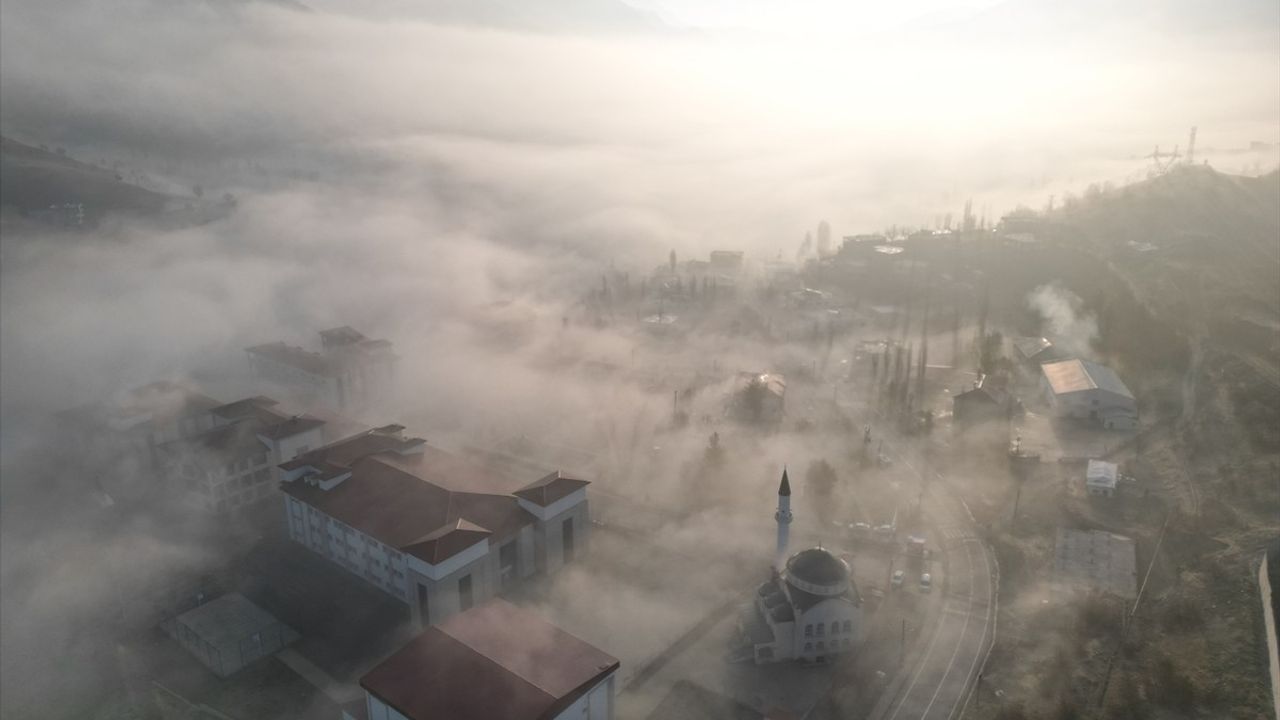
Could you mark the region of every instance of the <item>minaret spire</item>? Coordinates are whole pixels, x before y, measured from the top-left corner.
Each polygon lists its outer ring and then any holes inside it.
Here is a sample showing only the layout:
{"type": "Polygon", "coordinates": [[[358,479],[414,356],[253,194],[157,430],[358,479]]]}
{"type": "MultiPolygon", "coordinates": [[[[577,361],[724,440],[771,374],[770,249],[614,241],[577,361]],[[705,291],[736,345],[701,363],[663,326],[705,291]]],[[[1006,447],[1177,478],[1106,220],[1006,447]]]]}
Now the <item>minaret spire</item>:
{"type": "Polygon", "coordinates": [[[790,502],[791,490],[785,465],[778,491],[778,503],[775,518],[777,525],[777,554],[775,560],[775,568],[779,573],[784,569],[787,556],[787,551],[789,535],[789,526],[792,521],[792,514],[790,510],[790,502]]]}

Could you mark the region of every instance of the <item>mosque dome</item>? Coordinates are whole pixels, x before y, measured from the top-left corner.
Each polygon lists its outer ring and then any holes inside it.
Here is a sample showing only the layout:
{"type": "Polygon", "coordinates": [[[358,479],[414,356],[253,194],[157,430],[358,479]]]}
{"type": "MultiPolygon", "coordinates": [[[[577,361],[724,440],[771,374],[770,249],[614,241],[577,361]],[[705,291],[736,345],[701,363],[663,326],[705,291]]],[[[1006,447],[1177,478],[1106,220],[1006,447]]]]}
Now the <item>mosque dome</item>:
{"type": "Polygon", "coordinates": [[[850,589],[850,572],[847,564],[824,548],[810,548],[797,553],[787,561],[785,572],[786,581],[795,588],[814,595],[830,597],[839,596],[850,589]]]}

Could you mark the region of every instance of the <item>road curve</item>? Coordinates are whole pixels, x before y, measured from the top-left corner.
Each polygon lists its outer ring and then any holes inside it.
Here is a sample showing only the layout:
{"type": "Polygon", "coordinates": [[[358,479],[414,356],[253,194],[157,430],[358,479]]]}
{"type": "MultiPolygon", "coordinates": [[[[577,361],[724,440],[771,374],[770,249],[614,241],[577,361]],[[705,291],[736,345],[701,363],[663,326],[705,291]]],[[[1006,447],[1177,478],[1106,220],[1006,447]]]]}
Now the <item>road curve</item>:
{"type": "Polygon", "coordinates": [[[940,610],[935,611],[931,626],[925,629],[905,666],[871,714],[871,720],[953,720],[963,715],[966,700],[976,680],[993,638],[995,604],[994,561],[986,544],[976,537],[976,529],[963,503],[951,492],[945,490],[932,494],[935,515],[947,532],[939,532],[947,569],[940,610]]]}

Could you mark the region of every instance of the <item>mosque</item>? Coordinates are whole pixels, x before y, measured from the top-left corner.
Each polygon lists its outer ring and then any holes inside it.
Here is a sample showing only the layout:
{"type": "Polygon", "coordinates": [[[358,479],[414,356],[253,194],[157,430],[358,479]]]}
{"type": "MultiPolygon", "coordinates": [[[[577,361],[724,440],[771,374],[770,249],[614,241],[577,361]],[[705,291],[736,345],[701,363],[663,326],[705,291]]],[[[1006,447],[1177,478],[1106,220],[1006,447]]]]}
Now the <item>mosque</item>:
{"type": "Polygon", "coordinates": [[[792,519],[790,508],[791,489],[785,468],[778,491],[777,524],[777,554],[771,578],[757,588],[752,607],[742,622],[742,630],[753,649],[756,665],[786,661],[823,662],[832,656],[849,652],[857,645],[862,633],[862,602],[852,579],[849,564],[823,547],[808,548],[787,557],[789,530],[792,519]]]}

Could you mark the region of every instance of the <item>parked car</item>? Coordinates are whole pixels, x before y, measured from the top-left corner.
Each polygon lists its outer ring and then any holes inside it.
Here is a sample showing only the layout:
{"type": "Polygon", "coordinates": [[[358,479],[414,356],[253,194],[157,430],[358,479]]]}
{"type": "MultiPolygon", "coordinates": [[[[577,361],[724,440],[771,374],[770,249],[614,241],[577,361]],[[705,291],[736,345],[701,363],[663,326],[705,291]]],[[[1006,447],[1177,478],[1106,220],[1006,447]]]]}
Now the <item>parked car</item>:
{"type": "Polygon", "coordinates": [[[928,573],[922,573],[920,580],[920,592],[927,593],[931,592],[931,575],[928,573]]]}
{"type": "Polygon", "coordinates": [[[893,573],[891,581],[891,586],[895,589],[899,588],[903,585],[905,574],[903,570],[898,570],[893,573]]]}

